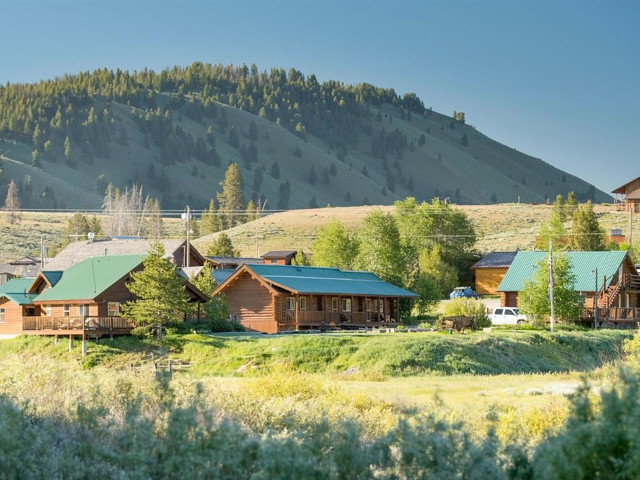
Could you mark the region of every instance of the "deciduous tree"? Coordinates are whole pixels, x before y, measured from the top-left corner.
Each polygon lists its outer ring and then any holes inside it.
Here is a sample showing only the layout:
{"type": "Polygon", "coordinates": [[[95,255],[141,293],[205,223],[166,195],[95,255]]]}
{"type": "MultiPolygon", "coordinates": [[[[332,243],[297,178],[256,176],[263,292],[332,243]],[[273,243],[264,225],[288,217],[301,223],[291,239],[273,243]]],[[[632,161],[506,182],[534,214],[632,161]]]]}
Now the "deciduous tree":
{"type": "Polygon", "coordinates": [[[319,229],[312,246],[312,264],[316,266],[331,266],[343,269],[353,269],[358,250],[358,242],[355,236],[349,233],[341,222],[334,218],[325,226],[319,229]]]}

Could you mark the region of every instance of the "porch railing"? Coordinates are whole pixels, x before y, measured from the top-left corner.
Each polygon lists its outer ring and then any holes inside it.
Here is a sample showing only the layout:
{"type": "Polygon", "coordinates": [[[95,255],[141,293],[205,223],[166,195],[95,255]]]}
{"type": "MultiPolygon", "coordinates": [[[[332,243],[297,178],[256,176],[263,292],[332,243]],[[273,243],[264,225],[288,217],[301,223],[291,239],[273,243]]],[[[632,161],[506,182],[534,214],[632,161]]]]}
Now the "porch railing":
{"type": "Polygon", "coordinates": [[[27,317],[23,317],[23,331],[54,330],[67,331],[74,330],[76,331],[81,330],[92,331],[97,330],[106,331],[119,331],[132,329],[134,325],[131,320],[120,317],[93,317],[71,316],[54,317],[50,316],[31,316],[27,317]]]}
{"type": "MultiPolygon", "coordinates": [[[[385,320],[382,315],[375,312],[349,312],[327,311],[298,311],[298,324],[302,326],[306,326],[326,324],[334,324],[337,326],[348,324],[358,324],[377,323],[381,322],[386,323],[395,323],[396,319],[389,317],[385,320]]],[[[295,324],[296,320],[296,311],[284,311],[281,317],[279,323],[284,324],[295,324]]]]}

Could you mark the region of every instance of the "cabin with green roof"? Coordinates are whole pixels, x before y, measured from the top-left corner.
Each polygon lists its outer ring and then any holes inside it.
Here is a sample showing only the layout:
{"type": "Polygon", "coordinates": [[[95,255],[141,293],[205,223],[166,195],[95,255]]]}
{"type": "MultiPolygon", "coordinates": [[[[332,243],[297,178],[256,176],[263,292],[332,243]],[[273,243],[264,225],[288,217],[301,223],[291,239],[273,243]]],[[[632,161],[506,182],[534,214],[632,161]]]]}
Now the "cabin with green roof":
{"type": "Polygon", "coordinates": [[[0,334],[8,334],[12,335],[21,333],[22,329],[22,317],[35,314],[35,308],[33,304],[33,300],[38,294],[28,293],[29,288],[35,279],[31,277],[17,277],[9,280],[0,286],[0,334]]]}
{"type": "Polygon", "coordinates": [[[245,264],[234,272],[214,290],[213,294],[224,294],[229,303],[232,319],[238,321],[248,330],[271,333],[309,329],[374,327],[394,325],[400,321],[400,299],[417,299],[416,294],[383,281],[371,272],[345,271],[334,268],[279,265],[249,265],[245,264]]]}
{"type": "MultiPolygon", "coordinates": [[[[640,277],[627,251],[570,251],[558,253],[567,257],[572,272],[575,277],[574,290],[585,296],[586,315],[592,315],[596,304],[601,318],[610,317],[614,319],[626,318],[630,320],[640,318],[640,277]]],[[[519,251],[511,264],[498,288],[501,298],[501,306],[518,307],[518,296],[527,281],[532,279],[541,262],[547,262],[549,252],[539,251],[519,251]]]]}

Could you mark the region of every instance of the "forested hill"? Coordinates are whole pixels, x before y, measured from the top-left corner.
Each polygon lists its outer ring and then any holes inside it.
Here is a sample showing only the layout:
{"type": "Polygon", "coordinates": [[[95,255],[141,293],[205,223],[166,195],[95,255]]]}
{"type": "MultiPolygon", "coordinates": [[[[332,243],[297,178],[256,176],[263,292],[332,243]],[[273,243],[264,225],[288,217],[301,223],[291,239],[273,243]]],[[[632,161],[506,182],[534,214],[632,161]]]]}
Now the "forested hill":
{"type": "Polygon", "coordinates": [[[187,68],[134,72],[103,70],[70,75],[34,84],[10,84],[0,87],[0,152],[1,156],[0,200],[5,198],[9,181],[18,183],[23,208],[99,208],[108,183],[122,189],[134,183],[144,185],[144,192],[158,198],[163,209],[205,208],[214,196],[230,161],[241,167],[246,199],[267,201],[267,210],[335,205],[387,204],[410,195],[425,201],[437,196],[459,203],[540,202],[574,190],[579,200],[608,201],[610,197],[582,180],[544,162],[489,139],[466,122],[463,112],[445,115],[431,111],[415,94],[398,95],[393,89],[378,88],[369,84],[348,85],[335,81],[319,83],[314,75],[305,76],[296,70],[273,69],[260,72],[255,65],[238,67],[195,63],[187,68]]]}

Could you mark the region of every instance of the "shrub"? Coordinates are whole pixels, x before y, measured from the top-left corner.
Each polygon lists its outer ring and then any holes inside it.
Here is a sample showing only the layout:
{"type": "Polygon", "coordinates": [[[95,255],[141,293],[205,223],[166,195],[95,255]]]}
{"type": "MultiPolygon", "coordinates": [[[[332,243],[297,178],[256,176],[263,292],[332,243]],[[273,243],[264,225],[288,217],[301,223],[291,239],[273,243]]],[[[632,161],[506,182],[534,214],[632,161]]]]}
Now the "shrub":
{"type": "Polygon", "coordinates": [[[444,310],[444,316],[473,316],[475,315],[478,328],[482,328],[491,326],[491,323],[486,312],[486,305],[479,300],[468,298],[455,298],[445,303],[444,310]]]}

